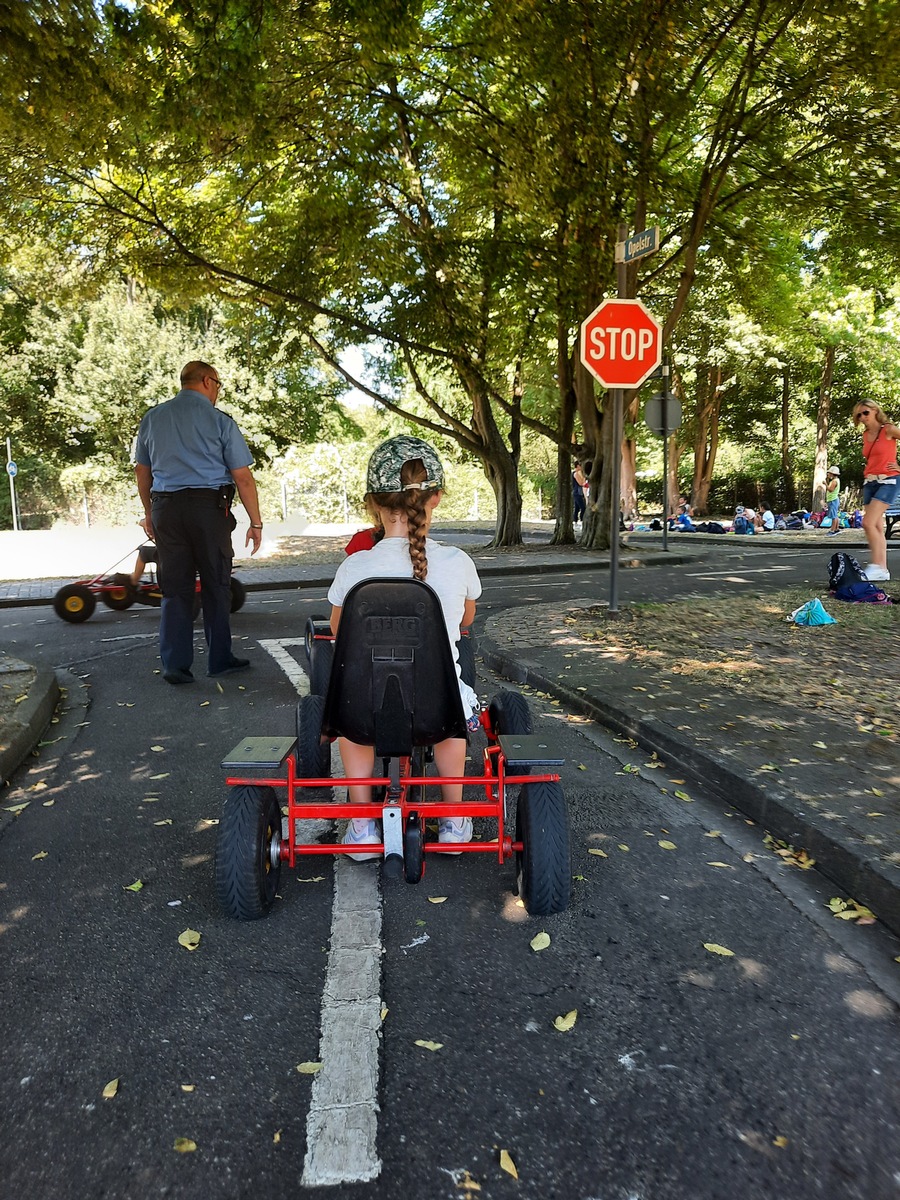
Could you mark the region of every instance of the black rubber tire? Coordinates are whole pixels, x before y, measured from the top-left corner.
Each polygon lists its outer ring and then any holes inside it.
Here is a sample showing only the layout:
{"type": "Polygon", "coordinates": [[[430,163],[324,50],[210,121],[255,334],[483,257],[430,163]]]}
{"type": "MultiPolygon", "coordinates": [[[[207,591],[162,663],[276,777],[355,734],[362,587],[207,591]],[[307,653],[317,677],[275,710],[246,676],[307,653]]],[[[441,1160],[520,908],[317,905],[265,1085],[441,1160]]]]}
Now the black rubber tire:
{"type": "Polygon", "coordinates": [[[53,608],[57,615],[69,623],[81,623],[90,618],[96,607],[96,597],[90,589],[81,584],[69,584],[58,590],[53,600],[53,608]]]}
{"type": "Polygon", "coordinates": [[[123,611],[129,608],[135,603],[136,591],[132,584],[128,583],[104,589],[99,596],[106,607],[116,611],[123,611]]]}
{"type": "Polygon", "coordinates": [[[327,624],[326,617],[319,615],[314,615],[307,619],[304,634],[304,643],[307,659],[309,662],[317,625],[320,626],[327,624]]]}
{"type": "Polygon", "coordinates": [[[532,716],[526,699],[520,693],[502,689],[490,700],[489,711],[490,725],[495,734],[531,734],[533,730],[532,716]]]}
{"type": "Polygon", "coordinates": [[[458,656],[461,680],[474,690],[476,690],[476,671],[475,658],[476,648],[475,639],[469,635],[460,638],[458,642],[458,656]]]}
{"type": "Polygon", "coordinates": [[[424,824],[416,813],[411,813],[408,817],[403,837],[404,855],[404,874],[407,883],[414,884],[420,881],[424,873],[424,849],[425,835],[424,824]]]}
{"type": "Polygon", "coordinates": [[[240,610],[244,605],[246,598],[246,589],[244,584],[236,577],[232,577],[230,585],[231,591],[231,597],[230,612],[234,613],[240,610]]]}
{"type": "Polygon", "coordinates": [[[310,694],[301,698],[296,708],[296,726],[297,740],[296,757],[297,775],[302,779],[331,777],[331,746],[329,740],[321,741],[322,720],[324,708],[324,696],[310,694]]]}
{"type": "Polygon", "coordinates": [[[528,913],[533,916],[543,916],[564,911],[569,903],[572,879],[569,821],[563,790],[560,782],[536,782],[522,785],[516,810],[516,841],[522,843],[522,850],[515,854],[517,889],[528,913]]]}
{"type": "Polygon", "coordinates": [[[309,669],[310,693],[324,698],[327,693],[334,653],[334,642],[327,640],[316,639],[311,645],[309,656],[309,669]]]}
{"type": "Polygon", "coordinates": [[[253,920],[267,915],[275,900],[280,878],[281,860],[272,861],[273,843],[281,841],[281,811],[273,788],[248,785],[231,787],[224,803],[218,829],[215,860],[215,879],[217,896],[225,915],[242,920],[253,920]]]}

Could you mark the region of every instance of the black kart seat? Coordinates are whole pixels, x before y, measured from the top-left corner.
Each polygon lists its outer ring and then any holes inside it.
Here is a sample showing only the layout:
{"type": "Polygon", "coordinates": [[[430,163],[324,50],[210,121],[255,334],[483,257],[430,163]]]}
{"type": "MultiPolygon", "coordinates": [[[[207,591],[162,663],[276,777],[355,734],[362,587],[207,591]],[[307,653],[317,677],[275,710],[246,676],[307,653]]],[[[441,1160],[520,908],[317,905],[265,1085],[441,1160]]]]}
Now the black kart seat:
{"type": "Polygon", "coordinates": [[[342,609],[322,722],[323,733],[330,737],[342,736],[361,745],[374,745],[377,757],[410,755],[413,746],[430,746],[449,738],[466,738],[466,727],[458,681],[439,598],[427,584],[413,579],[373,579],[360,582],[349,591],[342,609]]]}

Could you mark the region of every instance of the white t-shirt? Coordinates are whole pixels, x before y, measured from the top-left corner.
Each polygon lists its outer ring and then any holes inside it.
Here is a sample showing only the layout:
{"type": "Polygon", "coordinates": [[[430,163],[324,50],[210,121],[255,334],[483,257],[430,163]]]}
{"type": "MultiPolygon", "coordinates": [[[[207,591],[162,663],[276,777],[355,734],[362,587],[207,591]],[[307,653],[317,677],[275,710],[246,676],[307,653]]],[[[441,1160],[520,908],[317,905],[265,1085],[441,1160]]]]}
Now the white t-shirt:
{"type": "Polygon", "coordinates": [[[761,514],[763,525],[765,531],[773,531],[775,527],[775,517],[771,510],[764,510],[761,514]]]}
{"type": "MultiPolygon", "coordinates": [[[[458,676],[459,672],[457,642],[467,600],[478,600],[482,589],[475,565],[470,557],[458,547],[442,545],[428,538],[425,543],[428,568],[425,581],[436,593],[440,602],[458,676]]],[[[342,608],[347,594],[356,583],[373,578],[413,578],[413,570],[406,537],[384,537],[373,549],[352,554],[341,563],[327,594],[329,603],[342,608]]],[[[477,695],[460,677],[459,683],[466,718],[479,709],[477,695]]]]}

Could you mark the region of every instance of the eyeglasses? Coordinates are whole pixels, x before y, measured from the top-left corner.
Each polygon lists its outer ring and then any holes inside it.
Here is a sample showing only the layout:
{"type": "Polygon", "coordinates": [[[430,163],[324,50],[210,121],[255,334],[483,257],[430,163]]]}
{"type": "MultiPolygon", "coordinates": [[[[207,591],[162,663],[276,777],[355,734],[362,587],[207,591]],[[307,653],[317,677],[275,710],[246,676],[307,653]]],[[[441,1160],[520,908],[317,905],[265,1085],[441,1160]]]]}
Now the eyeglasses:
{"type": "Polygon", "coordinates": [[[864,409],[859,411],[859,415],[863,416],[867,416],[870,415],[871,410],[867,409],[864,409]]]}
{"type": "Polygon", "coordinates": [[[211,381],[216,384],[218,390],[222,390],[221,389],[223,385],[221,380],[217,377],[206,377],[208,381],[211,381]]]}

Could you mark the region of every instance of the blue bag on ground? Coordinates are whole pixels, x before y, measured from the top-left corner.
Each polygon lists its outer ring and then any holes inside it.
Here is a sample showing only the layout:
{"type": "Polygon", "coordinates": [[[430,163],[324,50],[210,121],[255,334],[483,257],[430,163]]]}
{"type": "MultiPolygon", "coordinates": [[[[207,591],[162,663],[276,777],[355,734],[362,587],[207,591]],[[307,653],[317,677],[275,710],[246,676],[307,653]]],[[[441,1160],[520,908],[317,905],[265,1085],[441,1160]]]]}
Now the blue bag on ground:
{"type": "Polygon", "coordinates": [[[799,625],[807,626],[828,624],[835,623],[835,619],[829,615],[819,599],[815,598],[794,611],[788,619],[799,625]]]}
{"type": "Polygon", "coordinates": [[[891,604],[891,600],[884,591],[871,582],[865,581],[858,581],[845,584],[835,589],[834,594],[835,598],[844,601],[861,603],[891,604]]]}

